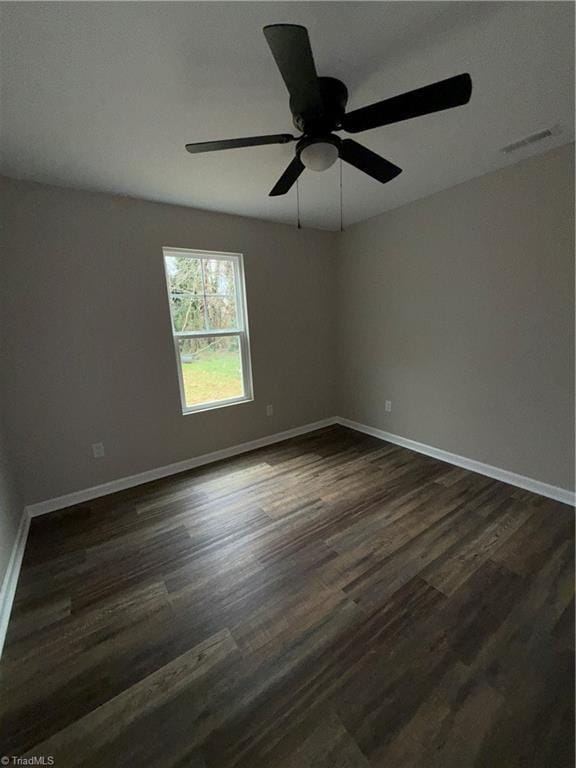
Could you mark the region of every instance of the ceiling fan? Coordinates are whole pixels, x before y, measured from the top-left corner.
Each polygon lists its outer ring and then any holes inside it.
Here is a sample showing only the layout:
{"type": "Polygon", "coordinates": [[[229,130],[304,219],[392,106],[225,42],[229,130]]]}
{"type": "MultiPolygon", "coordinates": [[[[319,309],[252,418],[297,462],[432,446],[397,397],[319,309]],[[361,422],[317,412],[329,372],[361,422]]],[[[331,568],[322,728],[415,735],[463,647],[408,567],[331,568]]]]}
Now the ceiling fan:
{"type": "Polygon", "coordinates": [[[264,34],[287,88],[290,97],[289,104],[295,127],[303,134],[297,138],[289,133],[187,144],[186,149],[192,153],[271,144],[281,144],[296,141],[295,156],[269,194],[275,196],[286,194],[306,167],[318,171],[327,170],[338,157],[382,183],[389,182],[402,172],[400,168],[350,138],[342,139],[333,132],[343,130],[352,134],[466,104],[471,98],[472,82],[469,74],[464,73],[373,104],[350,112],[345,112],[348,95],[347,87],[339,79],[317,76],[307,29],[301,25],[275,24],[264,27],[264,34]]]}

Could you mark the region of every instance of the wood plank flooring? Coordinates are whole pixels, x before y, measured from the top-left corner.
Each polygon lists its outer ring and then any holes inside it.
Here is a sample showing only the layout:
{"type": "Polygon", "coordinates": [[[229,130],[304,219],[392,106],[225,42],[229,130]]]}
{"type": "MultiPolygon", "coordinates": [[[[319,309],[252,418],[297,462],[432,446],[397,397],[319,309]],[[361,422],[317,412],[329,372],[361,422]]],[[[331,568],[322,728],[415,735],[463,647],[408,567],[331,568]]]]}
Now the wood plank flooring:
{"type": "Polygon", "coordinates": [[[0,755],[53,756],[56,767],[267,768],[562,768],[573,765],[574,707],[574,522],[571,508],[341,427],[333,427],[206,467],[33,520],[0,672],[1,698],[0,755]]]}

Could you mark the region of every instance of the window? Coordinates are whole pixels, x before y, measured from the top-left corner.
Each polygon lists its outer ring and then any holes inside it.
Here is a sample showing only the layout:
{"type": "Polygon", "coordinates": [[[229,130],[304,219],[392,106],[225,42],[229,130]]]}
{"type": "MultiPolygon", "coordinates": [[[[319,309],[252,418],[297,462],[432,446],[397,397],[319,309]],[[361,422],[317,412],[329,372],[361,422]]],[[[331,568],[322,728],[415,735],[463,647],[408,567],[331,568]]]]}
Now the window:
{"type": "Polygon", "coordinates": [[[163,248],[164,260],[172,327],[183,413],[187,413],[252,400],[252,390],[248,328],[246,310],[242,256],[238,254],[216,253],[170,248],[163,248]]]}

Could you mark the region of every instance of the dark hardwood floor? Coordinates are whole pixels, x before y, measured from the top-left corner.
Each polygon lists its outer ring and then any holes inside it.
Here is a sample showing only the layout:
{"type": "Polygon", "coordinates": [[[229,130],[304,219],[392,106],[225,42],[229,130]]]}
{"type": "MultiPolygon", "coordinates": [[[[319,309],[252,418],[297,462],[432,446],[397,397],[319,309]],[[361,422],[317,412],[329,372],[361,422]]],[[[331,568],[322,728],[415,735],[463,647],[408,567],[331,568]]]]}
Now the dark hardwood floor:
{"type": "Polygon", "coordinates": [[[0,672],[2,722],[0,754],[53,756],[57,767],[300,768],[525,768],[562,768],[573,765],[574,604],[573,599],[573,510],[565,506],[338,426],[33,520],[0,672]]]}

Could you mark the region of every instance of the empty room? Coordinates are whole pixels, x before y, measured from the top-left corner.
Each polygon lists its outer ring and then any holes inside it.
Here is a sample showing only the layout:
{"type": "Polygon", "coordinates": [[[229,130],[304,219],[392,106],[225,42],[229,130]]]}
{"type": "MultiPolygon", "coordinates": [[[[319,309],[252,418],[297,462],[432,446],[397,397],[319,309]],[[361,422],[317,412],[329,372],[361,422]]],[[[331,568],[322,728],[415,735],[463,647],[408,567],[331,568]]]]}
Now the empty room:
{"type": "Polygon", "coordinates": [[[111,2],[0,2],[0,763],[80,768],[570,768],[574,765],[575,244],[574,155],[574,2],[111,2]]]}

